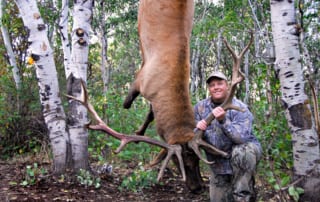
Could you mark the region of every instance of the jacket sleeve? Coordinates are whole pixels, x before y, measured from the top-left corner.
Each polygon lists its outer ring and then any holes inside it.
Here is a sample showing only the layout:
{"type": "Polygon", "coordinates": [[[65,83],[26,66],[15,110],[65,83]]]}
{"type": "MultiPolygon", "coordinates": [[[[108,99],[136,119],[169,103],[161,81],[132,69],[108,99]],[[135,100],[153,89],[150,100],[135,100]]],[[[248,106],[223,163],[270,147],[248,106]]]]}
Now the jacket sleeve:
{"type": "Polygon", "coordinates": [[[238,144],[242,144],[247,142],[250,141],[251,136],[252,136],[251,132],[252,130],[253,116],[249,110],[250,109],[246,108],[245,112],[243,112],[232,110],[229,112],[231,116],[227,116],[225,120],[221,123],[220,122],[221,127],[224,132],[225,135],[230,138],[233,143],[238,144]]]}
{"type": "Polygon", "coordinates": [[[200,115],[199,108],[199,104],[196,104],[194,108],[194,115],[196,124],[203,119],[201,117],[200,115]]]}

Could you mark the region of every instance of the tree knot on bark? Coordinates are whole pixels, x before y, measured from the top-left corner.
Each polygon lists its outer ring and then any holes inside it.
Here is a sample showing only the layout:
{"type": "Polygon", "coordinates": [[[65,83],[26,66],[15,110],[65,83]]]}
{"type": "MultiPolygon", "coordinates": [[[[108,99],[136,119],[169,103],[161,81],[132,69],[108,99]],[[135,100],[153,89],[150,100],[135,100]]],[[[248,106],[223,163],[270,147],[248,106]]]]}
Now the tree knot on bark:
{"type": "Polygon", "coordinates": [[[78,44],[82,46],[86,46],[87,44],[86,40],[83,38],[79,38],[77,42],[78,42],[78,44]]]}
{"type": "Polygon", "coordinates": [[[37,29],[40,31],[42,31],[46,29],[46,28],[45,24],[38,24],[37,29]]]}
{"type": "Polygon", "coordinates": [[[76,35],[79,37],[83,37],[85,32],[82,28],[78,28],[77,30],[76,28],[76,35]]]}

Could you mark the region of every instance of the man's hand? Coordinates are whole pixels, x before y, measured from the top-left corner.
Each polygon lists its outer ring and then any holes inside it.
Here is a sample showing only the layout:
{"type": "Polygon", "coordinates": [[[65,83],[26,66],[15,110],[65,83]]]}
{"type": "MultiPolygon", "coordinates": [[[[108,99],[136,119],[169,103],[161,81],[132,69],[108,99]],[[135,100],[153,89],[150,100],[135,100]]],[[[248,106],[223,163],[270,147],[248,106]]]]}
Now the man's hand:
{"type": "Polygon", "coordinates": [[[196,126],[198,129],[205,131],[207,127],[207,124],[205,120],[202,120],[198,122],[196,126]]]}
{"type": "Polygon", "coordinates": [[[219,121],[223,121],[225,119],[226,111],[221,107],[217,107],[213,109],[212,112],[215,118],[219,121]]]}
{"type": "MultiPolygon", "coordinates": [[[[215,119],[216,119],[220,122],[221,122],[225,119],[226,111],[221,107],[217,107],[212,110],[212,114],[214,115],[215,119]]],[[[199,129],[205,131],[207,127],[207,125],[208,125],[204,119],[200,121],[199,121],[196,126],[199,129]]]]}

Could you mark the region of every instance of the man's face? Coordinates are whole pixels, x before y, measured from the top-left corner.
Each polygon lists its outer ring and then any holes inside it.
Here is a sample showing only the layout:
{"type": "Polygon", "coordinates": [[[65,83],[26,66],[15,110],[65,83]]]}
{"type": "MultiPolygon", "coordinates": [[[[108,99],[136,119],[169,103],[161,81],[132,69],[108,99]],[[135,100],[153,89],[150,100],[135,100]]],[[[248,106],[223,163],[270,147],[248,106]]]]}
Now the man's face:
{"type": "Polygon", "coordinates": [[[222,80],[217,78],[213,78],[209,83],[208,86],[210,95],[211,95],[213,101],[217,103],[222,103],[225,99],[228,93],[228,85],[226,80],[222,80]]]}

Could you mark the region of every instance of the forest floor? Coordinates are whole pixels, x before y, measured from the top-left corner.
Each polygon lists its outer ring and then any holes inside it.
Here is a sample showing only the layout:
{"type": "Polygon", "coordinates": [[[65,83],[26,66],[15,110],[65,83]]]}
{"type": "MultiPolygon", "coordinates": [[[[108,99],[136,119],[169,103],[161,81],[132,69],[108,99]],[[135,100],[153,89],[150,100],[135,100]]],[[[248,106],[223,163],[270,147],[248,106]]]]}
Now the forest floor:
{"type": "MultiPolygon", "coordinates": [[[[43,168],[50,170],[50,163],[45,161],[40,163],[37,159],[27,158],[5,161],[0,161],[0,201],[87,201],[160,201],[165,201],[202,202],[209,201],[208,187],[209,181],[209,175],[204,175],[204,181],[207,189],[201,194],[193,194],[188,191],[180,176],[175,176],[166,171],[161,184],[156,184],[151,187],[136,191],[122,189],[120,192],[119,188],[124,176],[130,172],[131,167],[126,167],[114,166],[112,173],[107,175],[100,175],[101,185],[98,189],[93,186],[86,187],[78,182],[67,178],[59,178],[51,176],[41,177],[37,177],[32,186],[30,178],[27,185],[21,185],[26,178],[26,165],[32,165],[37,162],[38,169],[35,169],[36,172],[43,168]]],[[[268,193],[266,188],[262,189],[263,185],[258,181],[256,185],[258,192],[258,201],[278,201],[273,193],[268,193]]]]}

